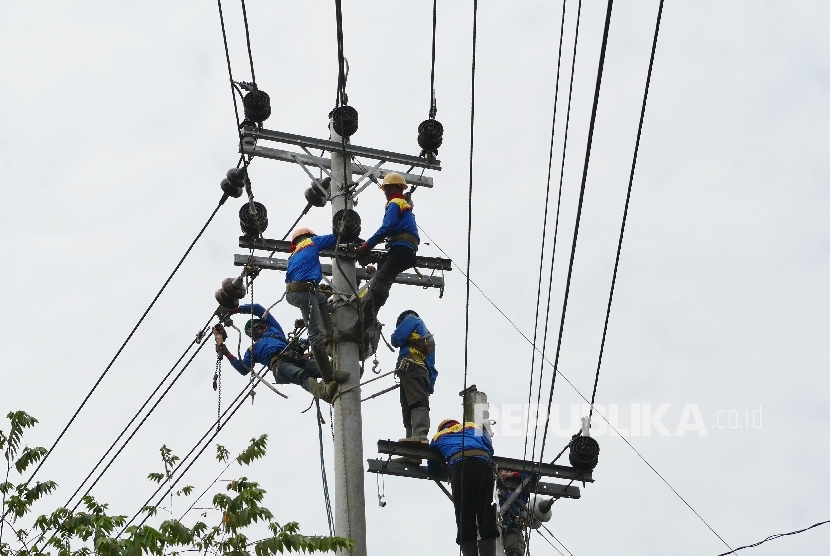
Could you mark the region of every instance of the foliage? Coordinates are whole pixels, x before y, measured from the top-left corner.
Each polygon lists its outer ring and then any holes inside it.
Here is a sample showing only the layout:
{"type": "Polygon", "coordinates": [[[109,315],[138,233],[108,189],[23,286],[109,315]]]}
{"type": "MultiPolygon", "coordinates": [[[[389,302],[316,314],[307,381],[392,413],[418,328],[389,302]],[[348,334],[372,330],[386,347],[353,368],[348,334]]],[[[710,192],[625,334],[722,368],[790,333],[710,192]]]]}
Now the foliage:
{"type": "MultiPolygon", "coordinates": [[[[155,527],[146,524],[130,525],[124,515],[109,516],[107,504],[100,503],[88,495],[83,497],[79,508],[75,510],[60,507],[46,515],[31,517],[32,505],[54,492],[58,485],[51,481],[29,483],[25,481],[15,483],[10,481],[13,469],[20,480],[26,470],[43,459],[47,452],[44,448],[21,447],[24,432],[38,421],[23,411],[8,413],[9,431],[0,430],[0,445],[6,464],[5,480],[0,485],[2,519],[0,523],[0,556],[90,556],[94,554],[102,556],[176,556],[183,552],[199,552],[206,556],[270,556],[287,552],[309,553],[348,550],[353,547],[353,540],[336,537],[302,535],[296,521],[281,525],[275,521],[272,512],[262,505],[266,492],[257,483],[244,476],[229,482],[225,493],[214,494],[212,504],[221,516],[219,522],[212,525],[199,521],[189,527],[177,519],[167,519],[155,527]],[[271,536],[252,542],[245,533],[247,529],[256,524],[265,525],[271,536]],[[14,547],[7,540],[13,535],[14,547]]],[[[154,483],[167,484],[174,478],[180,459],[165,445],[159,451],[164,467],[162,473],[149,473],[148,478],[154,483]]],[[[250,440],[249,445],[234,459],[241,467],[266,456],[267,434],[250,440]]],[[[217,444],[216,459],[221,462],[230,462],[229,450],[217,444]]],[[[146,520],[159,514],[157,505],[141,509],[146,520]]],[[[193,491],[193,486],[186,486],[175,492],[178,497],[189,497],[193,491]]],[[[172,502],[169,508],[161,508],[172,514],[172,502]]]]}

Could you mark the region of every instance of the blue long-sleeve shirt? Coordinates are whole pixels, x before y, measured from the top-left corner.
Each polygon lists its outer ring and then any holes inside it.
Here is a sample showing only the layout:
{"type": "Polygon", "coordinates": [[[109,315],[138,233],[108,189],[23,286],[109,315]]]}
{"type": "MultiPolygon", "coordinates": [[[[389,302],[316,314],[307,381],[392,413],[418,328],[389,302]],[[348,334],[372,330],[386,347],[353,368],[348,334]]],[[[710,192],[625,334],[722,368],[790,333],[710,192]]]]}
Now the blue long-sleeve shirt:
{"type": "MultiPolygon", "coordinates": [[[[488,453],[491,458],[494,452],[490,437],[480,428],[470,421],[463,425],[458,424],[438,432],[429,445],[439,449],[446,460],[462,451],[462,445],[464,450],[480,450],[488,453]]],[[[428,460],[429,473],[433,475],[439,475],[441,471],[441,463],[434,461],[428,460]]],[[[461,459],[460,458],[448,464],[450,468],[461,459]]],[[[483,456],[468,456],[486,460],[490,459],[483,456]]]]}
{"type": "MultiPolygon", "coordinates": [[[[263,335],[253,346],[253,362],[268,366],[272,358],[280,353],[286,348],[287,344],[283,330],[277,320],[269,313],[265,320],[269,326],[263,335]]],[[[247,375],[252,366],[251,347],[249,346],[241,362],[235,358],[229,359],[232,365],[241,375],[247,375]]],[[[236,312],[243,314],[252,314],[257,317],[261,318],[265,312],[265,308],[259,304],[246,304],[239,306],[236,312]]]]}
{"type": "Polygon", "coordinates": [[[438,372],[435,366],[435,353],[424,354],[408,345],[408,341],[417,339],[429,335],[430,333],[422,319],[410,313],[401,323],[391,335],[391,344],[395,347],[399,347],[398,363],[405,358],[409,358],[418,364],[422,365],[428,369],[429,373],[429,394],[434,393],[434,387],[438,372]]]}
{"type": "MultiPolygon", "coordinates": [[[[407,233],[419,237],[416,221],[411,206],[402,195],[391,198],[387,203],[383,220],[380,228],[365,243],[370,247],[374,247],[383,240],[387,238],[398,234],[407,233]]],[[[402,241],[395,241],[390,246],[402,245],[412,248],[412,244],[402,241]]]]}
{"type": "Polygon", "coordinates": [[[337,236],[331,235],[316,235],[301,241],[293,247],[293,251],[288,260],[288,266],[285,279],[286,283],[304,281],[312,281],[318,285],[322,278],[322,271],[319,256],[321,250],[336,246],[337,236]]]}

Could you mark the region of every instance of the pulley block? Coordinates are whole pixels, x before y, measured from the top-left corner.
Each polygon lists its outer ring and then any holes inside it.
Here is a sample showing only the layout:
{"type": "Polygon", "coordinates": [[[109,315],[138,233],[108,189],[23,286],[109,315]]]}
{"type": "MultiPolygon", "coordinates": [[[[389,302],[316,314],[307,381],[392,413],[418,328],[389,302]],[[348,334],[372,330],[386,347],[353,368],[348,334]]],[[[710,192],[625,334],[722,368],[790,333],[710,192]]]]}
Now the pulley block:
{"type": "Polygon", "coordinates": [[[266,230],[268,225],[267,210],[265,206],[258,202],[254,201],[251,203],[245,203],[240,209],[239,214],[240,226],[244,234],[248,236],[258,236],[266,230]]]}
{"type": "Polygon", "coordinates": [[[329,115],[333,123],[334,131],[339,135],[347,138],[353,135],[358,129],[358,113],[354,107],[350,106],[339,106],[331,111],[329,115]]]}
{"type": "Polygon", "coordinates": [[[427,119],[420,124],[418,128],[418,144],[424,151],[422,154],[437,156],[437,150],[441,147],[443,140],[443,125],[435,119],[427,119]]]}
{"type": "Polygon", "coordinates": [[[243,102],[245,118],[253,122],[262,123],[270,117],[271,111],[270,98],[268,94],[263,91],[255,88],[244,95],[243,102]]]}
{"type": "Polygon", "coordinates": [[[361,222],[359,214],[354,209],[341,209],[334,215],[332,224],[333,232],[342,242],[350,242],[354,241],[359,237],[361,230],[361,222]]]}
{"type": "Polygon", "coordinates": [[[598,442],[594,438],[587,436],[577,436],[571,440],[569,447],[569,460],[572,467],[582,471],[591,471],[597,466],[600,449],[598,442]]]}

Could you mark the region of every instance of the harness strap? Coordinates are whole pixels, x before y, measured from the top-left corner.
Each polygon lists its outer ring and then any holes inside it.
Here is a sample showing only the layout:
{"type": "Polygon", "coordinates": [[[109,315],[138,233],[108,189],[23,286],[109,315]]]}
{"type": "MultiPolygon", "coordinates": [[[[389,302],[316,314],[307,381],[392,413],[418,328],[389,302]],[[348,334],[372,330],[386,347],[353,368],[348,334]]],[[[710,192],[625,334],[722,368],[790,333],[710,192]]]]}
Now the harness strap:
{"type": "Polygon", "coordinates": [[[314,290],[318,286],[312,281],[299,281],[297,282],[290,282],[286,283],[286,292],[305,292],[314,290]]]}
{"type": "Polygon", "coordinates": [[[448,458],[448,463],[452,463],[459,459],[464,457],[481,456],[486,457],[489,461],[490,455],[487,451],[483,450],[473,449],[468,450],[464,450],[457,453],[448,458]]]}

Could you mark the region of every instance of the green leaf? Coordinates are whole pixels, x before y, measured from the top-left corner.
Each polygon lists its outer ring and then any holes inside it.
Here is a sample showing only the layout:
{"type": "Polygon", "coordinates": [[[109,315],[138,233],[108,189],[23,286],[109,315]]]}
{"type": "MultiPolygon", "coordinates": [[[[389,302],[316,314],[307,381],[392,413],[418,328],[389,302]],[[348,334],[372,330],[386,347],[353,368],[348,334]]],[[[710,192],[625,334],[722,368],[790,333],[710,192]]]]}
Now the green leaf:
{"type": "Polygon", "coordinates": [[[223,445],[217,444],[217,450],[216,459],[224,463],[228,461],[230,453],[223,445]]]}
{"type": "Polygon", "coordinates": [[[21,455],[14,464],[18,473],[23,473],[30,465],[39,461],[46,455],[47,451],[44,447],[30,448],[27,445],[24,449],[21,455]]]}
{"type": "Polygon", "coordinates": [[[267,441],[268,436],[264,434],[257,438],[251,439],[248,447],[241,453],[237,456],[236,461],[241,465],[249,465],[252,461],[264,457],[266,453],[267,441]]]}
{"type": "Polygon", "coordinates": [[[147,478],[152,481],[157,483],[161,483],[164,479],[165,475],[161,473],[150,473],[147,478]]]}

